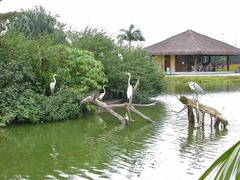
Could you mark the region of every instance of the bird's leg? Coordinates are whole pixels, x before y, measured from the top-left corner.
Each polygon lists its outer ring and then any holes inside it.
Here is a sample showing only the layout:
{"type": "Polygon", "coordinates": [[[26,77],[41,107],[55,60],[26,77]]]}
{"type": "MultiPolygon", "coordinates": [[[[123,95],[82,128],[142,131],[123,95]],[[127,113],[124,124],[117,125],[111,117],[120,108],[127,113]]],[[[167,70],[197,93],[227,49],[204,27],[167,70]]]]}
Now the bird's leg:
{"type": "Polygon", "coordinates": [[[194,100],[197,102],[198,102],[198,95],[197,93],[194,100]]]}

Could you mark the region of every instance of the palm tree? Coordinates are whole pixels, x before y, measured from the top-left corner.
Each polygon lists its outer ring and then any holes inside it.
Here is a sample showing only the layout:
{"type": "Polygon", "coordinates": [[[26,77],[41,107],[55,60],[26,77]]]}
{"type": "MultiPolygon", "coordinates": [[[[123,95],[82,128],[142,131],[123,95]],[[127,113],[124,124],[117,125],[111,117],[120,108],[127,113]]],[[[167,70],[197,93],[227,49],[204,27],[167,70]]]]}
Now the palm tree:
{"type": "Polygon", "coordinates": [[[22,12],[21,16],[17,17],[14,22],[14,27],[21,32],[23,32],[26,36],[31,37],[36,37],[41,34],[45,33],[50,34],[63,31],[64,25],[57,21],[57,15],[52,15],[48,12],[41,6],[36,6],[31,10],[27,10],[22,12]]]}
{"type": "Polygon", "coordinates": [[[132,40],[133,41],[145,41],[145,39],[142,35],[141,30],[139,29],[134,30],[135,27],[132,23],[127,30],[123,29],[119,29],[121,30],[119,31],[124,33],[118,35],[117,38],[118,38],[120,43],[122,43],[124,41],[128,41],[128,45],[130,49],[131,47],[132,40]]]}

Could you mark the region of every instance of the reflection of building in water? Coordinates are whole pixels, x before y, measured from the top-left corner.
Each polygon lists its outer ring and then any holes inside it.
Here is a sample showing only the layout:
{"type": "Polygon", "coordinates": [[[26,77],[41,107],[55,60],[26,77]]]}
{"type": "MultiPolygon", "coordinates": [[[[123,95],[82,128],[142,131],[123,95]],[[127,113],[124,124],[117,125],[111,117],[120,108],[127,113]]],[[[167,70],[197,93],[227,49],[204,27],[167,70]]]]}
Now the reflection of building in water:
{"type": "Polygon", "coordinates": [[[169,38],[163,41],[150,46],[145,48],[151,55],[156,57],[156,61],[159,66],[164,70],[169,73],[180,72],[188,72],[195,71],[201,72],[224,71],[222,70],[229,71],[232,64],[240,64],[240,49],[209,37],[190,30],[184,32],[169,38]]]}

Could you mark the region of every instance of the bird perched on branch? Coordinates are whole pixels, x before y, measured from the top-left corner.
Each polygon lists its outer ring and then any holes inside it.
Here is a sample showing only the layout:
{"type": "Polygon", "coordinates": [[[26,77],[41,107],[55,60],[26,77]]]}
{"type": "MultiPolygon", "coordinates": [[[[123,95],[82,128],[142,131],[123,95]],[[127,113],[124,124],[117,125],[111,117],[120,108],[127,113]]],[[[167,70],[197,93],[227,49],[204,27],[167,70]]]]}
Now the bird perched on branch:
{"type": "Polygon", "coordinates": [[[8,28],[7,24],[11,22],[7,19],[8,20],[4,23],[1,23],[2,27],[4,27],[4,29],[5,30],[1,31],[0,36],[2,36],[7,33],[8,29],[8,28]]]}
{"type": "Polygon", "coordinates": [[[50,83],[50,87],[51,95],[53,95],[56,84],[56,78],[54,78],[58,75],[54,74],[53,77],[53,82],[50,83]]]}
{"type": "Polygon", "coordinates": [[[130,73],[124,73],[127,74],[129,76],[128,81],[127,95],[127,98],[130,99],[132,97],[133,93],[133,88],[131,84],[130,85],[131,75],[130,73]]]}
{"type": "Polygon", "coordinates": [[[194,100],[198,100],[198,95],[201,94],[205,94],[205,93],[201,86],[198,84],[192,81],[188,82],[190,89],[194,91],[196,94],[196,98],[195,96],[194,100]]]}
{"type": "Polygon", "coordinates": [[[121,53],[118,51],[118,58],[122,61],[123,61],[123,57],[121,53]]]}
{"type": "Polygon", "coordinates": [[[98,99],[101,100],[102,100],[106,93],[105,87],[106,87],[104,84],[103,88],[104,92],[99,95],[98,99]]]}

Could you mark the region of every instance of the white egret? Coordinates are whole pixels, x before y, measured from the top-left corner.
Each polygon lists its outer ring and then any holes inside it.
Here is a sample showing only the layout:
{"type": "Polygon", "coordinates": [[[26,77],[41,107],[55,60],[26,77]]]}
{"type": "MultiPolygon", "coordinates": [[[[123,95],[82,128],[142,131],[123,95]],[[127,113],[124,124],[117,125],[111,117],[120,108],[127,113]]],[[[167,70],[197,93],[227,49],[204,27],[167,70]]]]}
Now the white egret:
{"type": "Polygon", "coordinates": [[[66,38],[65,38],[67,42],[71,45],[72,45],[72,41],[70,37],[68,36],[70,35],[66,35],[66,38]]]}
{"type": "Polygon", "coordinates": [[[198,96],[200,94],[205,94],[204,90],[202,89],[200,85],[192,81],[188,82],[188,83],[191,90],[195,91],[196,95],[196,101],[198,96]]]}
{"type": "Polygon", "coordinates": [[[4,29],[5,30],[1,31],[0,36],[2,36],[7,33],[8,29],[7,24],[9,21],[7,19],[7,22],[3,23],[5,24],[1,23],[2,27],[4,27],[4,29]]]}
{"type": "Polygon", "coordinates": [[[121,53],[118,51],[118,58],[122,61],[123,61],[123,57],[121,53]]]}
{"type": "Polygon", "coordinates": [[[130,73],[124,73],[127,74],[129,76],[128,81],[127,95],[127,98],[130,99],[132,97],[133,93],[133,88],[131,84],[130,85],[131,75],[130,73]]]}
{"type": "Polygon", "coordinates": [[[102,52],[98,55],[103,58],[105,57],[105,56],[103,52],[102,52]]]}
{"type": "Polygon", "coordinates": [[[101,100],[102,100],[106,93],[105,87],[106,87],[104,84],[103,88],[104,92],[99,95],[98,99],[101,100]]]}
{"type": "Polygon", "coordinates": [[[53,95],[56,84],[56,78],[54,78],[58,75],[54,74],[53,77],[53,82],[50,83],[50,87],[51,95],[53,95]]]}

